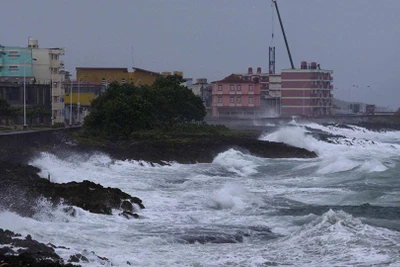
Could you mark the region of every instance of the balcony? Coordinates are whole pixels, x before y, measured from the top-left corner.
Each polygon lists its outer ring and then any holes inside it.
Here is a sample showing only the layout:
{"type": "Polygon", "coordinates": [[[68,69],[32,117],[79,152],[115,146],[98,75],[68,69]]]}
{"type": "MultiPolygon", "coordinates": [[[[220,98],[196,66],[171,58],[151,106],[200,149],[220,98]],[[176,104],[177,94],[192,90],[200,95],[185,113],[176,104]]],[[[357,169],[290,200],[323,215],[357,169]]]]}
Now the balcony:
{"type": "Polygon", "coordinates": [[[64,69],[64,61],[58,60],[51,60],[50,62],[50,66],[53,68],[59,68],[64,69]]]}

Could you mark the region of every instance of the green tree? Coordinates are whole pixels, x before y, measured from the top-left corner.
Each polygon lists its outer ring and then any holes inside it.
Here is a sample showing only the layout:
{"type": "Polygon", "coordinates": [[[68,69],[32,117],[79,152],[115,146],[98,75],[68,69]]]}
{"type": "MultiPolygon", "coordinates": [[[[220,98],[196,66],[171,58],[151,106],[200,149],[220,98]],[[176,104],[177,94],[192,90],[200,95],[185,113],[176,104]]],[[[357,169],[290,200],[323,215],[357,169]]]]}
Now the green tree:
{"type": "Polygon", "coordinates": [[[153,85],[150,88],[153,95],[153,100],[157,109],[157,123],[162,125],[165,124],[172,125],[178,123],[197,121],[202,121],[206,114],[205,108],[200,97],[194,95],[192,91],[185,86],[180,85],[183,81],[182,77],[174,75],[174,76],[161,77],[157,78],[153,85]]]}
{"type": "Polygon", "coordinates": [[[158,77],[152,86],[143,86],[137,87],[132,84],[125,84],[111,83],[105,93],[92,101],[92,112],[85,118],[84,125],[85,129],[97,134],[116,137],[121,136],[128,137],[133,132],[171,126],[175,124],[203,120],[206,112],[201,99],[193,94],[187,87],[181,86],[182,78],[179,76],[158,77]]]}
{"type": "Polygon", "coordinates": [[[17,109],[13,108],[5,99],[0,96],[0,117],[2,117],[6,119],[7,124],[9,124],[9,121],[11,117],[16,115],[17,113],[17,109]]]}
{"type": "Polygon", "coordinates": [[[39,118],[41,122],[45,118],[50,118],[51,116],[51,111],[46,109],[42,106],[38,106],[33,108],[28,109],[27,108],[26,115],[28,118],[31,125],[33,124],[33,120],[39,118]]]}

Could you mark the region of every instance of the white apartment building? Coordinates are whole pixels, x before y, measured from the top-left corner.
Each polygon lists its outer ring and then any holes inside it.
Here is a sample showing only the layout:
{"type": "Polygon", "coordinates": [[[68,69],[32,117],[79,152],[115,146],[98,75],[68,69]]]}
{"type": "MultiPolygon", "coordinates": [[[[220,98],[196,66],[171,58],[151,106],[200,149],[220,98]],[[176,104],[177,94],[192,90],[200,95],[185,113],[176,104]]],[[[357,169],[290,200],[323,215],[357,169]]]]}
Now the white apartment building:
{"type": "Polygon", "coordinates": [[[28,46],[32,51],[32,57],[37,60],[32,61],[32,71],[37,83],[51,83],[51,91],[52,113],[52,123],[64,123],[65,106],[64,99],[64,95],[65,93],[63,84],[64,84],[65,75],[60,74],[60,70],[64,69],[64,62],[59,58],[65,54],[65,48],[39,48],[38,40],[33,38],[28,38],[28,46]]]}

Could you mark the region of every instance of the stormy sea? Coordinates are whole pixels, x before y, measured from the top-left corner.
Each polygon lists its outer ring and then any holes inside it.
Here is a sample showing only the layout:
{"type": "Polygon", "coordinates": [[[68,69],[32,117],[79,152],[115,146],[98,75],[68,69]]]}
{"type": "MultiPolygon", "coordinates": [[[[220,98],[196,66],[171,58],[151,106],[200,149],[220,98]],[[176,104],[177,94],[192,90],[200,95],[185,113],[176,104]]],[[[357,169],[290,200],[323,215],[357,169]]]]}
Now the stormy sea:
{"type": "Polygon", "coordinates": [[[38,203],[40,210],[33,218],[22,217],[9,211],[0,211],[0,227],[25,235],[29,234],[38,242],[57,244],[56,252],[66,260],[73,254],[84,255],[88,262],[79,262],[83,266],[313,266],[400,266],[400,131],[370,131],[364,128],[350,125],[323,125],[314,123],[302,124],[294,122],[286,125],[265,125],[265,131],[259,138],[263,140],[282,142],[317,152],[318,157],[313,159],[267,159],[255,157],[244,152],[231,149],[217,155],[211,164],[178,164],[160,165],[137,161],[115,161],[105,154],[90,155],[73,153],[62,156],[43,152],[28,163],[40,168],[42,178],[51,175],[52,181],[59,183],[89,180],[107,187],[117,188],[141,199],[147,208],[139,211],[140,219],[129,220],[115,212],[111,215],[94,214],[78,208],[75,218],[67,215],[60,206],[56,211],[45,201],[38,203]]]}

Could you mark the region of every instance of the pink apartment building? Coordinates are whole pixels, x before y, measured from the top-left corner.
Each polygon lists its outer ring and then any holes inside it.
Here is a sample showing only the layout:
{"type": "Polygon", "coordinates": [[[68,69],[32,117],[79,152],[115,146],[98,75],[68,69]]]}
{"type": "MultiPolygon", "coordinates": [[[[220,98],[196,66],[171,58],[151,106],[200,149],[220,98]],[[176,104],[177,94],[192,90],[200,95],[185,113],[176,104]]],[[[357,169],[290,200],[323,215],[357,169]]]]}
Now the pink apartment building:
{"type": "Polygon", "coordinates": [[[248,68],[248,72],[240,74],[232,74],[220,81],[214,83],[212,87],[212,99],[213,117],[257,118],[283,116],[322,116],[331,114],[332,103],[333,93],[332,95],[333,84],[332,70],[322,70],[317,63],[313,62],[309,64],[303,60],[300,69],[286,69],[282,70],[281,74],[275,74],[263,73],[260,67],[257,68],[257,72],[254,74],[252,68],[248,68]]]}
{"type": "Polygon", "coordinates": [[[286,69],[281,71],[281,116],[295,115],[306,116],[322,116],[331,114],[332,100],[333,96],[332,93],[333,87],[332,83],[333,79],[332,75],[333,71],[331,70],[322,70],[316,62],[312,62],[308,65],[307,62],[303,61],[300,69],[286,69]]]}
{"type": "Polygon", "coordinates": [[[260,108],[260,92],[261,88],[260,81],[260,75],[258,74],[253,75],[252,70],[250,67],[248,75],[232,74],[220,81],[215,82],[212,87],[212,105],[213,117],[219,118],[226,117],[248,118],[256,116],[260,108]]]}

